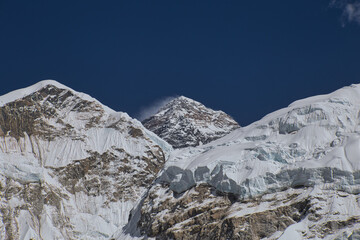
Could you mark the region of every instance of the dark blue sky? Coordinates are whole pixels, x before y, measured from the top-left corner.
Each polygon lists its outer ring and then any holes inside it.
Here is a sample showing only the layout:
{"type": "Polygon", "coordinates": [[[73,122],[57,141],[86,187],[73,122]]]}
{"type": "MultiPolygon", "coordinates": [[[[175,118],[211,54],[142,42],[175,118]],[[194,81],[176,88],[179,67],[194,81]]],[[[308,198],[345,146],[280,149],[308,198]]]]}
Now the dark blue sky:
{"type": "Polygon", "coordinates": [[[88,93],[113,109],[126,112],[135,117],[140,109],[166,96],[183,95],[195,99],[214,109],[220,109],[231,115],[242,125],[246,125],[279,108],[284,107],[295,100],[313,95],[327,93],[360,80],[360,26],[355,22],[342,22],[342,9],[329,7],[329,1],[323,0],[235,1],[159,1],[96,1],[0,0],[0,95],[12,90],[30,85],[45,79],[54,79],[76,90],[88,93]]]}

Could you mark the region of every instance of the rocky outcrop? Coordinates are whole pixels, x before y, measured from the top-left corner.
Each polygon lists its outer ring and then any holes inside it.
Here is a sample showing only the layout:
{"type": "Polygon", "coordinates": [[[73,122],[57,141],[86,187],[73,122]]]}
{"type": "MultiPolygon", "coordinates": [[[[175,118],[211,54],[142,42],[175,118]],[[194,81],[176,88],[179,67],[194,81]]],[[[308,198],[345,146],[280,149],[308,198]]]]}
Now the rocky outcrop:
{"type": "Polygon", "coordinates": [[[237,122],[228,115],[221,111],[215,111],[206,107],[202,104],[191,99],[181,96],[171,101],[162,108],[154,115],[142,122],[145,127],[152,131],[172,145],[175,148],[182,148],[192,146],[196,146],[207,143],[224,136],[234,130],[240,127],[237,122]]]}
{"type": "Polygon", "coordinates": [[[144,122],[155,134],[147,129],[126,114],[113,111],[89,96],[75,91],[54,81],[47,81],[0,97],[0,239],[122,239],[136,238],[178,239],[355,239],[359,237],[360,221],[360,157],[359,113],[360,86],[356,85],[342,89],[331,94],[302,100],[269,115],[249,126],[241,128],[226,114],[209,110],[199,103],[184,97],[177,98],[164,107],[159,113],[144,122]],[[160,135],[179,149],[173,151],[170,145],[156,135],[160,135]]]}
{"type": "Polygon", "coordinates": [[[350,239],[357,234],[359,227],[360,206],[359,202],[360,184],[360,142],[359,113],[360,85],[352,85],[327,95],[313,97],[292,103],[289,107],[279,110],[248,126],[236,130],[222,138],[202,146],[178,150],[171,153],[166,165],[147,195],[139,206],[138,229],[142,234],[136,236],[154,237],[160,239],[293,239],[350,239]]]}
{"type": "Polygon", "coordinates": [[[53,85],[49,84],[38,90],[24,97],[8,103],[1,107],[0,108],[0,136],[11,136],[17,139],[24,137],[25,132],[29,136],[36,135],[51,140],[56,137],[65,135],[69,136],[74,129],[74,127],[69,123],[65,123],[62,119],[65,114],[76,113],[91,113],[94,115],[90,118],[85,120],[85,125],[89,128],[98,124],[102,114],[104,113],[104,110],[99,103],[89,101],[82,99],[74,94],[71,90],[59,88],[53,85]],[[56,124],[50,124],[47,120],[56,119],[56,124]]]}
{"type": "Polygon", "coordinates": [[[143,236],[154,237],[158,239],[265,239],[289,239],[286,234],[286,230],[291,226],[298,224],[306,226],[299,233],[302,239],[324,238],[331,239],[346,232],[351,232],[360,226],[358,214],[359,205],[355,206],[349,213],[340,213],[330,206],[348,204],[360,197],[356,195],[328,190],[312,188],[295,189],[291,188],[271,194],[266,194],[258,197],[240,201],[235,196],[218,192],[208,184],[201,184],[181,194],[166,190],[166,186],[157,185],[153,187],[144,201],[141,210],[141,217],[138,226],[143,236]]]}
{"type": "Polygon", "coordinates": [[[117,149],[113,152],[109,151],[100,154],[96,152],[91,153],[91,156],[85,159],[75,161],[67,166],[58,168],[52,168],[53,172],[58,178],[59,182],[72,194],[76,194],[78,191],[94,197],[99,196],[106,198],[105,205],[109,204],[109,202],[126,201],[136,201],[141,193],[138,188],[146,189],[153,181],[158,172],[161,170],[165,162],[165,158],[164,154],[160,148],[153,150],[146,152],[144,156],[133,156],[127,153],[122,149],[117,149]]]}
{"type": "Polygon", "coordinates": [[[130,210],[147,190],[165,163],[168,152],[171,148],[168,144],[146,129],[141,124],[124,113],[113,111],[89,96],[75,91],[54,81],[45,81],[24,89],[0,97],[0,179],[0,239],[108,239],[117,230],[122,228],[127,222],[130,210]]]}

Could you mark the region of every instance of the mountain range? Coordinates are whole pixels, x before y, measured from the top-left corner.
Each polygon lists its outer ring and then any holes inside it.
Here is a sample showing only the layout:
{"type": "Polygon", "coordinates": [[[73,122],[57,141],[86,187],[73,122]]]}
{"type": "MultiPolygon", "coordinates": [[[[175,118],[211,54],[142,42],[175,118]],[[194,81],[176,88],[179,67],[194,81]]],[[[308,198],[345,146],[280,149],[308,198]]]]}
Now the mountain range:
{"type": "Polygon", "coordinates": [[[332,93],[308,98],[294,102],[287,107],[274,112],[247,126],[242,127],[226,113],[209,109],[199,102],[183,96],[173,99],[152,116],[141,122],[122,112],[117,112],[105,106],[95,99],[52,80],[46,80],[29,87],[17,90],[0,97],[0,235],[2,239],[226,239],[360,239],[360,84],[342,88],[332,93]]]}

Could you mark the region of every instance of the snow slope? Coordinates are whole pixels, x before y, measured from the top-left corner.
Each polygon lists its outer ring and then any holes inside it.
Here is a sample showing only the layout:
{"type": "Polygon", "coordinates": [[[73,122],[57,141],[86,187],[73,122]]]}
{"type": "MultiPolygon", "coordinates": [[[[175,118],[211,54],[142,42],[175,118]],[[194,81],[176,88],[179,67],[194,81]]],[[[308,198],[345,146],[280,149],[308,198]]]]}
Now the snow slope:
{"type": "Polygon", "coordinates": [[[346,87],[327,95],[313,97],[297,101],[285,108],[270,114],[248,126],[241,128],[223,113],[212,112],[193,100],[181,97],[158,113],[151,123],[153,127],[165,126],[164,135],[177,141],[174,149],[166,142],[144,127],[125,113],[115,112],[89,96],[75,91],[52,80],[47,80],[26,88],[15,91],[0,97],[0,218],[0,239],[126,239],[151,237],[161,239],[285,239],[356,239],[360,234],[360,84],[346,87]]]}
{"type": "Polygon", "coordinates": [[[124,113],[112,110],[86,94],[77,92],[53,80],[46,80],[24,89],[17,90],[0,97],[0,192],[1,238],[28,239],[108,239],[117,230],[127,223],[130,211],[145,192],[164,163],[171,146],[143,127],[141,123],[124,113]]]}
{"type": "MultiPolygon", "coordinates": [[[[358,219],[360,215],[358,194],[360,193],[360,127],[360,84],[340,89],[330,94],[312,97],[294,102],[287,107],[267,115],[260,120],[248,126],[236,130],[224,137],[204,145],[193,148],[176,149],[172,152],[163,172],[157,180],[157,185],[152,187],[141,209],[142,215],[139,222],[142,233],[151,236],[173,237],[177,234],[186,234],[178,229],[185,228],[187,221],[197,222],[197,217],[192,217],[193,211],[185,219],[173,218],[174,224],[161,225],[162,218],[168,223],[172,217],[170,213],[174,206],[189,198],[193,198],[194,190],[205,184],[216,191],[239,201],[247,201],[275,193],[279,196],[288,194],[286,189],[312,189],[308,194],[296,202],[290,201],[295,205],[288,207],[308,216],[300,219],[296,217],[290,220],[298,223],[285,231],[282,239],[298,236],[305,238],[317,237],[321,238],[334,237],[331,233],[335,234],[345,230],[350,234],[354,226],[360,228],[358,219]],[[308,208],[317,204],[314,199],[321,198],[332,198],[335,194],[340,201],[323,203],[317,211],[328,219],[324,222],[312,220],[308,208]],[[169,190],[174,194],[175,198],[169,196],[156,201],[153,196],[169,190]],[[333,232],[329,231],[325,234],[313,233],[314,229],[325,229],[329,226],[339,226],[333,232]],[[145,219],[159,222],[150,226],[146,224],[145,219]],[[338,195],[339,191],[350,197],[344,199],[338,195]],[[334,210],[327,212],[319,209],[327,209],[332,206],[334,210]],[[156,208],[169,203],[169,208],[164,207],[156,208]],[[337,214],[345,211],[349,214],[337,214]],[[330,224],[330,220],[337,223],[330,224]]],[[[203,225],[211,223],[206,222],[199,225],[196,231],[207,231],[203,225]]],[[[277,227],[279,232],[270,239],[278,237],[282,234],[281,228],[277,227]]],[[[183,211],[192,205],[190,201],[183,211]]],[[[226,210],[227,214],[231,214],[231,208],[226,210]]],[[[211,205],[216,200],[210,200],[211,205]]],[[[262,234],[251,237],[258,237],[262,234]]]]}
{"type": "MultiPolygon", "coordinates": [[[[313,97],[292,103],[288,108],[282,109],[266,116],[259,121],[235,131],[225,137],[200,147],[183,149],[172,152],[166,166],[190,171],[195,175],[196,170],[205,167],[207,175],[203,174],[197,178],[208,182],[220,172],[240,186],[246,179],[255,181],[253,187],[248,187],[245,192],[238,192],[239,189],[223,189],[219,186],[222,191],[232,191],[244,197],[266,191],[269,186],[262,186],[266,173],[278,174],[296,169],[304,169],[304,171],[314,171],[324,168],[337,169],[352,173],[360,171],[360,162],[358,158],[360,154],[359,116],[360,110],[360,85],[353,85],[350,87],[346,87],[328,95],[313,97]]],[[[316,179],[309,179],[309,181],[316,181],[316,179]]]]}

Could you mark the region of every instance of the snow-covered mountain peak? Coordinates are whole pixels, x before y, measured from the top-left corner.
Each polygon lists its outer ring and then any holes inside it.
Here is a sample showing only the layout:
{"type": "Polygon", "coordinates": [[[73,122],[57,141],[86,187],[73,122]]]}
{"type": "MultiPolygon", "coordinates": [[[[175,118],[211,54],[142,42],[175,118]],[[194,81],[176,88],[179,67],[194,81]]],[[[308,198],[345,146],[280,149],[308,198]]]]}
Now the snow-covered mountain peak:
{"type": "MultiPolygon", "coordinates": [[[[158,116],[162,116],[166,114],[169,115],[173,115],[174,117],[179,116],[183,116],[187,114],[190,114],[194,112],[200,108],[205,109],[206,107],[202,104],[192,99],[188,98],[184,96],[180,96],[175,98],[170,101],[164,106],[159,109],[155,115],[158,116]]],[[[147,119],[143,120],[146,121],[147,119]]]]}
{"type": "Polygon", "coordinates": [[[155,133],[162,138],[169,142],[173,147],[178,148],[201,145],[224,136],[240,126],[228,115],[221,111],[215,111],[192,99],[182,96],[180,96],[172,100],[163,107],[153,116],[143,121],[144,126],[155,133]]]}
{"type": "MultiPolygon", "coordinates": [[[[180,96],[172,100],[159,110],[157,114],[162,115],[160,114],[165,114],[167,111],[171,111],[179,113],[187,114],[191,114],[192,112],[201,111],[208,111],[212,109],[206,107],[201,103],[190,98],[184,96],[180,96]]],[[[220,112],[222,111],[217,111],[220,112]]]]}
{"type": "Polygon", "coordinates": [[[102,105],[104,110],[110,113],[114,113],[115,111],[106,106],[101,104],[99,101],[92,97],[87,94],[80,92],[78,92],[54,80],[44,80],[39,82],[28,87],[12,91],[4,95],[0,96],[0,107],[6,104],[17,100],[33,94],[42,90],[43,90],[42,95],[49,94],[47,95],[65,94],[66,92],[70,92],[80,98],[87,101],[91,102],[95,102],[98,104],[102,105]],[[67,91],[54,91],[54,89],[63,90],[67,91]]]}
{"type": "Polygon", "coordinates": [[[163,166],[171,146],[144,127],[136,120],[129,117],[126,113],[116,112],[106,107],[95,99],[86,94],[77,92],[55,81],[46,80],[26,88],[15,91],[0,97],[0,218],[0,239],[106,239],[126,223],[131,209],[147,189],[163,166]],[[10,189],[17,188],[15,192],[10,189]]]}
{"type": "Polygon", "coordinates": [[[298,100],[290,104],[289,107],[300,107],[306,105],[308,105],[314,103],[329,102],[329,100],[332,100],[341,99],[347,102],[355,102],[359,99],[360,95],[360,84],[351,84],[353,85],[343,87],[335,91],[328,94],[318,95],[298,100]]]}
{"type": "Polygon", "coordinates": [[[146,128],[138,121],[121,112],[110,110],[95,99],[52,80],[46,80],[29,87],[15,91],[0,97],[0,219],[0,239],[130,239],[134,238],[183,239],[358,239],[360,235],[360,85],[354,85],[340,89],[332,93],[295,101],[287,107],[267,115],[258,121],[242,128],[229,116],[221,111],[215,111],[192,99],[181,96],[169,102],[154,115],[144,121],[146,128]],[[166,141],[178,149],[174,150],[166,141]]]}
{"type": "Polygon", "coordinates": [[[18,89],[1,96],[0,97],[0,106],[2,106],[6,104],[7,103],[12,102],[18,99],[20,99],[27,96],[32,94],[46,87],[54,86],[55,88],[70,90],[71,92],[75,92],[74,90],[54,80],[44,80],[32,85],[25,88],[18,89]]]}
{"type": "Polygon", "coordinates": [[[169,103],[173,104],[181,102],[185,103],[185,102],[189,104],[204,105],[199,102],[195,100],[182,95],[183,96],[177,96],[179,97],[175,98],[171,101],[169,103]]]}
{"type": "Polygon", "coordinates": [[[191,148],[178,149],[172,152],[161,175],[157,180],[157,184],[152,186],[140,209],[141,215],[137,224],[141,232],[149,237],[183,239],[197,238],[204,239],[247,239],[358,239],[360,231],[360,197],[360,85],[356,84],[325,95],[320,95],[296,101],[287,107],[271,113],[254,123],[234,131],[228,135],[204,145],[191,148]],[[162,197],[154,199],[160,192],[162,197]]]}

